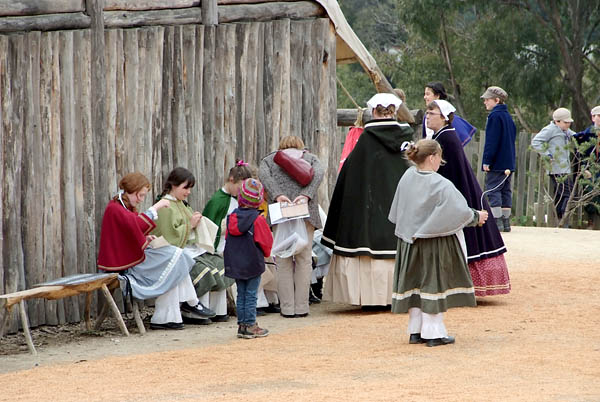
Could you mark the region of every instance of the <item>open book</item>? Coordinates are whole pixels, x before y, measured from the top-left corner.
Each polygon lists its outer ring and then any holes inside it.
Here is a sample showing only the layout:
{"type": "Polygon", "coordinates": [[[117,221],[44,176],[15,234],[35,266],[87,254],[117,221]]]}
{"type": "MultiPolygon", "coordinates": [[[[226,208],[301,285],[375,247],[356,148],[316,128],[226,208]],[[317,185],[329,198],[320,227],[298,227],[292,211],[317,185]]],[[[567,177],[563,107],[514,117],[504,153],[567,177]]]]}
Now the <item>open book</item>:
{"type": "Polygon", "coordinates": [[[296,219],[300,219],[309,217],[308,203],[306,200],[302,200],[297,203],[289,203],[285,202],[281,203],[274,203],[269,205],[269,214],[270,220],[272,225],[296,219]]]}

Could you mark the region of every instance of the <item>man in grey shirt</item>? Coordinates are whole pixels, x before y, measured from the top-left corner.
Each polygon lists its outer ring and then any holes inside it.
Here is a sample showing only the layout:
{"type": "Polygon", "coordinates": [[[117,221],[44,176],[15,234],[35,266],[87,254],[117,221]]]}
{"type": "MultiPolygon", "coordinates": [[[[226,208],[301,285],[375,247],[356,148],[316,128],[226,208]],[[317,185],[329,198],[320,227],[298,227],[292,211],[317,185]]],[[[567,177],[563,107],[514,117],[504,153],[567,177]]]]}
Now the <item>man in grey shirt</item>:
{"type": "Polygon", "coordinates": [[[570,111],[565,108],[557,108],[553,114],[553,121],[545,127],[536,135],[532,139],[531,145],[537,152],[550,158],[551,166],[549,174],[551,182],[551,192],[554,197],[554,203],[559,221],[563,217],[572,188],[570,152],[570,145],[573,140],[574,131],[570,130],[570,126],[573,121],[570,111]]]}

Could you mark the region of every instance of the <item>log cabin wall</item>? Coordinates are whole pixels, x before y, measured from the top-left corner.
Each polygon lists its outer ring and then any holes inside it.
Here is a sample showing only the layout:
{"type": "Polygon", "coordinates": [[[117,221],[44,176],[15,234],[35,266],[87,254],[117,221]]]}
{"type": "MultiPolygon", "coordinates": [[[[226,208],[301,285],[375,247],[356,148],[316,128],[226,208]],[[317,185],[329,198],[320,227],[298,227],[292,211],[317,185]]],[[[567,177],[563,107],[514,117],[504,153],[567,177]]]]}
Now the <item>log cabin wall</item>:
{"type": "MultiPolygon", "coordinates": [[[[4,179],[0,191],[0,253],[0,294],[20,290],[50,279],[74,273],[96,272],[96,253],[102,213],[119,180],[126,172],[141,171],[151,180],[153,191],[147,198],[146,207],[160,191],[164,176],[175,166],[188,167],[198,179],[189,200],[193,208],[201,210],[208,198],[222,185],[237,156],[256,167],[263,156],[276,149],[281,136],[292,134],[302,137],[310,151],[317,154],[328,172],[319,193],[325,209],[334,186],[341,145],[336,135],[335,33],[329,19],[310,2],[288,2],[280,19],[256,17],[253,21],[226,23],[224,7],[252,6],[247,4],[219,5],[219,25],[200,25],[200,1],[107,0],[101,9],[98,0],[0,1],[0,48],[0,169],[4,179]],[[107,21],[152,12],[165,12],[160,16],[177,15],[182,24],[111,28],[107,21]],[[83,29],[44,30],[50,17],[57,21],[68,14],[83,29]],[[17,28],[37,26],[37,31],[23,31],[17,28]],[[135,10],[123,11],[132,2],[138,6],[135,10]],[[291,12],[295,3],[304,14],[291,12]],[[167,4],[170,10],[155,10],[167,4]]],[[[72,298],[56,301],[29,301],[28,309],[31,326],[80,321],[83,300],[72,298]]],[[[10,331],[17,330],[17,317],[12,317],[10,331]]],[[[147,20],[139,17],[134,25],[147,20]]]]}

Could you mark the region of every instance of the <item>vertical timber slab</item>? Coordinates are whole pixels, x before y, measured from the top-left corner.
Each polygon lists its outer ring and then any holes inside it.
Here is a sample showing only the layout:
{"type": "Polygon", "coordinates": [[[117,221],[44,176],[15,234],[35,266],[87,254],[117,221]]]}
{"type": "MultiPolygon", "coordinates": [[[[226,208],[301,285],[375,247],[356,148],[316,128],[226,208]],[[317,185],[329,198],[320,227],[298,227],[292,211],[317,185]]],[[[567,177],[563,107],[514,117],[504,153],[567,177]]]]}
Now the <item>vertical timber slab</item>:
{"type": "Polygon", "coordinates": [[[162,97],[163,87],[162,67],[163,63],[163,55],[165,27],[152,27],[150,33],[151,38],[149,41],[151,48],[149,50],[151,54],[151,78],[154,83],[153,91],[152,118],[152,149],[151,153],[152,157],[152,170],[150,178],[153,194],[152,200],[161,191],[162,181],[162,157],[161,153],[163,128],[162,123],[162,109],[163,101],[162,97]]]}
{"type": "Polygon", "coordinates": [[[204,147],[204,170],[206,174],[204,179],[206,187],[212,189],[216,189],[218,184],[214,181],[214,172],[215,168],[214,161],[214,157],[215,151],[213,147],[215,112],[214,88],[215,72],[215,50],[216,28],[212,26],[204,28],[204,52],[203,56],[204,60],[203,66],[202,89],[202,114],[204,147]]]}
{"type": "MultiPolygon", "coordinates": [[[[58,257],[58,251],[55,246],[56,238],[60,241],[61,236],[60,223],[60,197],[56,190],[61,185],[57,182],[59,173],[53,170],[53,162],[60,157],[59,143],[55,143],[55,132],[53,128],[53,119],[57,119],[52,109],[53,102],[56,102],[53,85],[53,38],[58,34],[54,33],[43,33],[41,36],[40,53],[40,110],[41,130],[44,134],[40,140],[43,149],[42,166],[45,177],[43,184],[44,197],[42,201],[43,237],[42,247],[44,263],[44,270],[43,281],[54,279],[58,257]]],[[[44,300],[45,306],[45,324],[58,325],[57,305],[59,303],[55,300],[44,300]]]]}
{"type": "Polygon", "coordinates": [[[264,22],[264,39],[263,48],[264,52],[263,65],[263,96],[260,98],[263,102],[264,123],[265,131],[265,148],[266,152],[262,155],[263,157],[268,153],[276,149],[275,145],[273,125],[273,106],[274,76],[273,72],[274,66],[274,47],[273,26],[273,22],[264,22]]]}
{"type": "Polygon", "coordinates": [[[302,132],[302,93],[304,76],[302,71],[303,65],[304,46],[305,44],[304,39],[306,36],[306,22],[302,21],[291,21],[290,28],[290,71],[289,75],[290,83],[290,104],[288,105],[290,112],[290,126],[289,133],[284,135],[293,135],[305,140],[302,132]]]}
{"type": "Polygon", "coordinates": [[[315,20],[302,21],[304,34],[302,38],[303,43],[302,68],[302,79],[301,104],[300,131],[305,141],[307,148],[314,154],[317,150],[317,145],[314,131],[315,129],[313,109],[313,104],[318,101],[314,93],[313,86],[313,71],[312,67],[314,63],[314,47],[316,44],[313,37],[313,27],[315,20]]]}
{"type": "Polygon", "coordinates": [[[126,149],[128,142],[126,136],[125,122],[127,117],[125,107],[126,98],[125,81],[126,81],[125,70],[124,39],[124,30],[118,28],[116,40],[116,55],[115,59],[116,69],[115,91],[116,97],[116,105],[115,138],[115,159],[117,175],[115,179],[117,183],[125,174],[129,173],[127,163],[126,149]]]}
{"type": "Polygon", "coordinates": [[[174,26],[173,50],[172,89],[173,87],[171,118],[172,124],[172,134],[173,142],[172,146],[173,158],[173,164],[170,170],[176,166],[188,167],[187,146],[187,130],[185,122],[184,108],[185,104],[183,83],[184,79],[183,56],[184,51],[183,46],[183,30],[182,26],[174,26]]]}
{"type": "Polygon", "coordinates": [[[336,133],[337,121],[337,114],[336,110],[337,100],[336,71],[336,36],[333,24],[327,19],[320,19],[321,23],[327,26],[329,34],[324,34],[325,44],[322,56],[320,62],[322,66],[321,85],[322,91],[319,89],[319,98],[324,99],[324,103],[320,109],[319,120],[319,130],[321,133],[321,144],[320,149],[328,149],[330,157],[329,162],[325,162],[327,159],[323,156],[322,162],[326,172],[329,172],[328,181],[327,185],[321,186],[319,190],[320,201],[326,210],[329,206],[329,198],[333,191],[335,185],[337,168],[340,154],[341,154],[341,143],[337,138],[336,133]],[[335,159],[332,160],[331,155],[335,155],[335,159]]]}
{"type": "MultiPolygon", "coordinates": [[[[155,39],[152,33],[154,27],[140,28],[138,34],[138,38],[140,45],[140,82],[138,96],[143,96],[144,100],[141,115],[141,124],[140,128],[143,138],[142,147],[139,151],[139,168],[150,181],[153,173],[152,159],[152,146],[153,136],[152,129],[153,121],[154,99],[155,94],[154,90],[155,82],[153,78],[153,73],[154,49],[150,41],[155,39]]],[[[151,196],[149,200],[155,199],[151,196]]]]}
{"type": "MultiPolygon", "coordinates": [[[[1,99],[5,99],[5,86],[9,83],[8,74],[8,61],[7,57],[2,57],[0,60],[0,144],[4,144],[4,128],[8,121],[8,116],[5,115],[4,110],[4,103],[1,99]]],[[[0,184],[0,256],[3,256],[4,245],[3,218],[4,214],[3,203],[3,186],[0,184]]],[[[0,294],[10,293],[6,291],[4,285],[4,277],[5,267],[3,258],[0,258],[0,294]]],[[[0,54],[4,55],[8,55],[8,37],[5,35],[0,35],[0,54]]],[[[4,153],[3,149],[0,149],[0,177],[4,177],[4,153]]],[[[9,314],[6,310],[3,309],[5,316],[0,318],[0,323],[4,323],[5,318],[7,318],[9,314]]],[[[1,332],[4,328],[4,324],[0,329],[0,338],[4,335],[1,332]]]]}
{"type": "MultiPolygon", "coordinates": [[[[194,124],[194,131],[191,135],[192,143],[192,158],[196,160],[193,166],[196,170],[194,173],[203,182],[206,175],[204,160],[205,147],[204,146],[202,115],[203,82],[204,38],[204,26],[196,25],[195,54],[195,69],[193,78],[195,82],[194,91],[194,105],[192,113],[194,124]]],[[[212,188],[207,189],[205,185],[199,185],[196,194],[200,211],[202,210],[213,190],[212,188]]]]}
{"type": "MultiPolygon", "coordinates": [[[[182,27],[182,70],[180,74],[182,77],[183,102],[182,103],[184,132],[186,148],[185,153],[186,160],[180,165],[189,169],[201,184],[201,176],[199,176],[197,167],[199,162],[197,152],[197,146],[194,135],[196,130],[195,125],[194,113],[195,105],[195,87],[196,83],[195,78],[196,59],[195,55],[196,49],[196,25],[187,25],[182,27]]],[[[188,198],[193,211],[202,210],[199,201],[198,193],[202,185],[192,187],[190,196],[188,198]]]]}
{"type": "Polygon", "coordinates": [[[256,52],[257,67],[256,76],[255,110],[254,114],[256,117],[255,129],[256,147],[256,154],[253,163],[255,166],[259,166],[260,161],[270,150],[267,149],[267,135],[265,127],[264,91],[264,81],[265,69],[264,65],[265,43],[264,39],[265,23],[257,23],[258,29],[257,33],[256,52]]]}
{"type": "Polygon", "coordinates": [[[275,58],[274,73],[274,95],[273,102],[274,106],[273,110],[274,134],[275,150],[278,146],[280,138],[291,134],[290,129],[290,111],[291,107],[290,86],[290,65],[291,61],[290,38],[290,19],[283,19],[274,22],[274,54],[275,58]]]}
{"type": "Polygon", "coordinates": [[[526,167],[527,163],[529,140],[528,142],[528,133],[519,133],[519,138],[517,154],[517,169],[515,169],[516,179],[514,177],[512,185],[516,181],[517,191],[512,194],[516,194],[516,207],[515,214],[517,218],[519,218],[525,215],[526,195],[525,191],[526,187],[526,177],[528,171],[526,167]]]}
{"type": "Polygon", "coordinates": [[[527,199],[525,215],[527,216],[529,222],[529,217],[533,218],[536,212],[534,209],[535,201],[535,191],[537,179],[537,161],[538,155],[537,151],[529,151],[529,162],[527,170],[527,199]]]}
{"type": "Polygon", "coordinates": [[[137,91],[136,97],[138,105],[137,114],[135,121],[136,140],[134,142],[134,170],[142,172],[146,177],[150,174],[149,167],[145,161],[149,160],[146,145],[149,141],[148,136],[148,132],[146,129],[146,123],[148,115],[147,109],[149,100],[146,93],[149,89],[145,80],[146,74],[146,69],[148,68],[147,59],[147,38],[146,33],[147,29],[142,27],[135,29],[137,38],[138,56],[138,68],[137,91]]]}
{"type": "Polygon", "coordinates": [[[144,100],[138,99],[139,72],[139,54],[137,29],[125,29],[123,32],[123,42],[125,81],[125,94],[123,106],[125,110],[123,140],[124,147],[123,152],[125,159],[124,170],[121,175],[136,171],[136,155],[140,147],[140,142],[141,136],[138,130],[139,106],[144,100]]]}
{"type": "MultiPolygon", "coordinates": [[[[81,177],[81,194],[76,190],[78,205],[78,245],[80,245],[79,264],[79,272],[86,273],[92,273],[97,272],[96,255],[96,228],[101,226],[101,222],[96,222],[96,177],[95,160],[91,92],[92,85],[91,78],[91,69],[85,67],[91,65],[92,60],[91,51],[92,31],[81,30],[83,31],[75,31],[75,51],[77,63],[75,63],[75,77],[80,84],[75,87],[76,92],[77,140],[81,148],[81,171],[76,170],[75,174],[81,177]]],[[[85,311],[88,296],[80,296],[80,311],[85,311]]],[[[95,298],[90,293],[89,299],[95,298]]],[[[105,175],[106,170],[102,169],[105,175]]]]}
{"type": "MultiPolygon", "coordinates": [[[[97,169],[95,173],[96,177],[101,176],[105,176],[105,182],[95,179],[99,187],[102,184],[105,188],[98,188],[97,191],[102,192],[102,196],[96,196],[97,210],[103,210],[111,196],[117,189],[117,182],[119,179],[117,172],[117,149],[116,145],[117,121],[118,108],[117,103],[117,85],[118,53],[117,49],[121,44],[118,33],[123,31],[112,29],[105,31],[104,37],[105,65],[105,120],[106,128],[101,136],[104,142],[94,141],[95,154],[102,152],[106,154],[100,162],[99,156],[95,155],[95,161],[97,169]]],[[[101,221],[97,221],[98,226],[101,226],[101,221]]],[[[94,133],[94,139],[98,135],[94,133]]]]}
{"type": "Polygon", "coordinates": [[[174,31],[174,27],[169,26],[165,27],[163,48],[162,95],[162,110],[161,108],[162,120],[161,153],[161,177],[165,178],[174,166],[173,161],[173,145],[174,139],[172,129],[172,108],[173,86],[174,42],[175,38],[174,31]]]}
{"type": "MultiPolygon", "coordinates": [[[[93,149],[94,166],[98,167],[93,171],[94,179],[94,199],[95,229],[95,238],[99,238],[102,216],[110,188],[109,183],[115,180],[109,167],[111,158],[114,158],[114,153],[106,153],[107,135],[106,95],[107,91],[104,22],[103,11],[106,0],[85,0],[86,13],[90,16],[91,21],[90,30],[90,96],[93,101],[91,105],[91,126],[93,142],[93,149]]],[[[98,241],[95,249],[100,245],[98,241]]]]}
{"type": "MultiPolygon", "coordinates": [[[[236,50],[236,28],[237,24],[225,24],[217,27],[217,43],[223,44],[224,70],[223,84],[224,102],[224,108],[226,115],[224,121],[224,142],[225,154],[224,167],[225,171],[224,174],[228,174],[228,169],[234,166],[236,158],[242,158],[242,152],[238,148],[238,133],[237,129],[239,121],[238,116],[238,98],[237,94],[238,88],[237,82],[238,72],[236,50]]],[[[217,187],[221,183],[216,183],[217,187]]]]}
{"type": "MultiPolygon", "coordinates": [[[[89,59],[86,60],[84,54],[86,46],[84,35],[84,30],[73,30],[73,70],[72,79],[73,83],[78,83],[73,85],[73,97],[72,101],[73,107],[73,147],[74,151],[71,157],[73,168],[73,184],[74,190],[75,220],[72,224],[76,234],[75,238],[75,242],[78,252],[77,258],[78,264],[75,268],[75,273],[80,273],[85,272],[87,263],[88,253],[87,247],[85,247],[85,223],[86,221],[83,198],[84,194],[83,189],[83,159],[84,157],[82,116],[86,113],[82,106],[83,101],[82,97],[85,92],[89,95],[89,91],[84,89],[85,85],[82,75],[82,68],[89,66],[89,59]]],[[[77,300],[79,304],[79,311],[83,314],[85,307],[85,297],[79,295],[73,298],[74,302],[77,300]]],[[[78,321],[84,316],[79,315],[78,321]]]]}
{"type": "Polygon", "coordinates": [[[246,74],[245,86],[244,117],[244,125],[245,129],[244,134],[245,141],[246,157],[253,165],[258,162],[256,148],[257,143],[256,134],[256,105],[257,101],[256,94],[256,87],[258,83],[257,79],[258,59],[257,46],[258,38],[259,22],[254,22],[246,26],[247,34],[244,49],[247,55],[247,62],[245,70],[246,74]]]}
{"type": "MultiPolygon", "coordinates": [[[[4,274],[5,292],[14,292],[18,290],[20,279],[20,273],[23,269],[23,264],[21,206],[21,198],[14,195],[21,194],[22,141],[23,119],[23,63],[24,35],[10,35],[8,39],[8,50],[3,57],[7,59],[7,73],[2,78],[2,114],[4,118],[4,142],[2,151],[4,152],[3,201],[3,229],[4,249],[3,260],[5,269],[4,274]]],[[[10,320],[9,331],[13,332],[17,329],[16,314],[10,320]]]]}
{"type": "MultiPolygon", "coordinates": [[[[43,260],[43,229],[43,215],[38,211],[44,200],[43,183],[44,174],[42,163],[43,159],[42,138],[40,115],[40,46],[41,32],[31,32],[25,35],[25,45],[28,50],[25,70],[26,77],[25,82],[25,89],[23,147],[22,202],[23,214],[23,243],[25,278],[25,288],[29,288],[33,284],[43,282],[44,265],[43,260]]],[[[44,303],[42,299],[32,299],[27,305],[29,311],[28,314],[31,325],[37,326],[45,323],[44,303]]]]}
{"type": "Polygon", "coordinates": [[[218,40],[220,29],[217,25],[215,49],[215,57],[214,87],[214,115],[215,115],[212,138],[214,154],[212,158],[214,162],[213,188],[215,188],[223,183],[225,154],[224,129],[225,110],[224,107],[224,74],[225,66],[224,47],[218,40]]]}
{"type": "MultiPolygon", "coordinates": [[[[63,264],[63,276],[76,274],[78,267],[78,254],[76,214],[75,187],[75,160],[81,157],[76,155],[75,138],[75,129],[74,86],[73,31],[61,31],[59,35],[60,45],[60,70],[61,104],[60,108],[62,153],[63,154],[61,174],[62,204],[62,211],[63,254],[62,258],[63,264]]],[[[78,301],[74,298],[69,298],[66,303],[66,315],[68,322],[78,322],[80,318],[78,301]]]]}

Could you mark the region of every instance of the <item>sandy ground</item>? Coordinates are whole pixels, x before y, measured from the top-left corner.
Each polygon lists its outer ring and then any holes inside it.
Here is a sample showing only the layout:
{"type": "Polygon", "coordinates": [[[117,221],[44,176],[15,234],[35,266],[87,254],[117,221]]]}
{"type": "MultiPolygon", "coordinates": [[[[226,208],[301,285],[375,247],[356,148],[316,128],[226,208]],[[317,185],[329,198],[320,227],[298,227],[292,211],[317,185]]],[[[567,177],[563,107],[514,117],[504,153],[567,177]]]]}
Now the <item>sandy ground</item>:
{"type": "Polygon", "coordinates": [[[445,316],[446,325],[457,340],[455,345],[428,348],[423,345],[409,345],[406,333],[407,316],[387,312],[367,313],[355,307],[324,303],[311,306],[311,316],[300,319],[286,319],[273,315],[263,317],[259,323],[271,330],[271,335],[263,339],[243,340],[235,338],[236,322],[187,328],[183,331],[151,332],[142,337],[135,333],[127,339],[109,330],[103,337],[77,336],[64,345],[40,345],[38,357],[10,350],[8,339],[0,342],[5,354],[0,359],[0,400],[118,401],[266,400],[307,401],[416,401],[439,400],[466,401],[496,400],[543,401],[600,401],[600,293],[597,288],[600,281],[600,263],[595,255],[600,245],[600,231],[524,228],[517,227],[504,236],[509,251],[507,255],[513,290],[509,295],[478,299],[478,308],[451,309],[445,316]]]}

